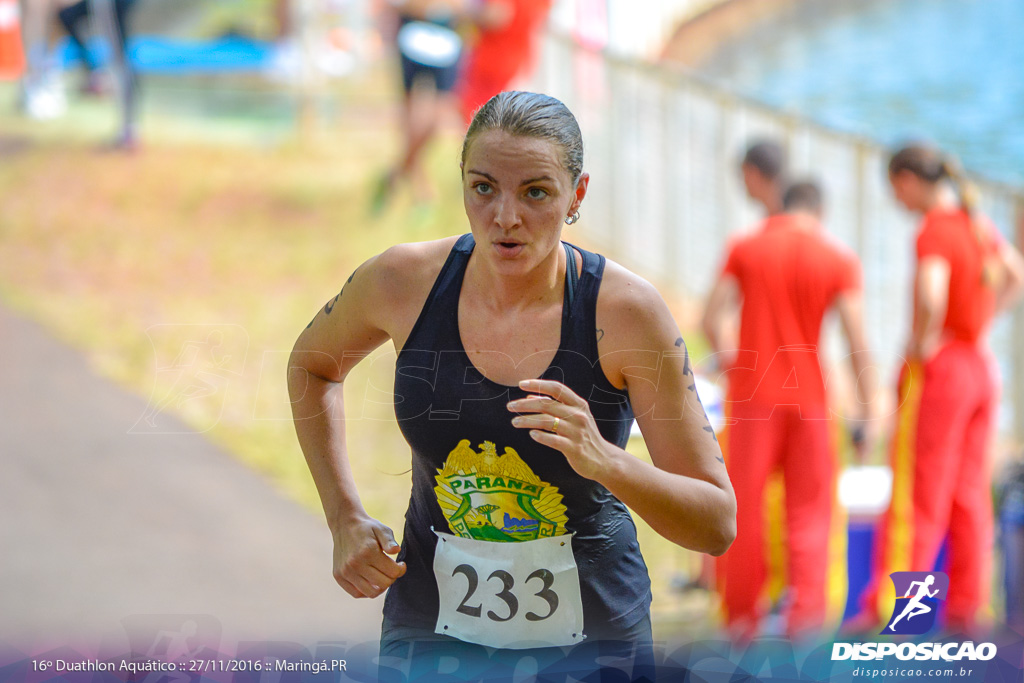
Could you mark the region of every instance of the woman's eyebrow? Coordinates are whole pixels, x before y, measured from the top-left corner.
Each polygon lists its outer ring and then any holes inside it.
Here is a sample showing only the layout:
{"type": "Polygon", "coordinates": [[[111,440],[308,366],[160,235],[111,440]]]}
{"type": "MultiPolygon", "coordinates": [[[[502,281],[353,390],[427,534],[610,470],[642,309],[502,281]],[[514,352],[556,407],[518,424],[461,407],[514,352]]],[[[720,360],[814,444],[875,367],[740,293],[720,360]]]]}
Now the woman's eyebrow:
{"type": "Polygon", "coordinates": [[[485,177],[493,183],[497,184],[497,179],[491,175],[485,172],[473,169],[469,169],[466,173],[479,175],[485,177]]]}
{"type": "Polygon", "coordinates": [[[553,178],[546,175],[522,181],[520,185],[522,186],[545,181],[553,181],[553,178]]]}

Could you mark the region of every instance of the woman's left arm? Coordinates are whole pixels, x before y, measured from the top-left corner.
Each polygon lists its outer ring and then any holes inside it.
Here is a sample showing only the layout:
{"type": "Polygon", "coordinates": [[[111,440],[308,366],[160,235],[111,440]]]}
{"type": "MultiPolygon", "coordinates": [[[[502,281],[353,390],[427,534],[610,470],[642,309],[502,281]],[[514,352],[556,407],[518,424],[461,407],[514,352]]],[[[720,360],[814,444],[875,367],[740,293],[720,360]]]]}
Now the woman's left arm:
{"type": "MultiPolygon", "coordinates": [[[[718,442],[697,394],[695,379],[686,347],[666,304],[652,286],[629,273],[629,280],[597,304],[602,367],[611,383],[626,388],[654,465],[637,458],[602,438],[586,401],[558,382],[529,380],[519,386],[534,396],[509,403],[510,410],[521,414],[513,422],[514,426],[530,429],[532,438],[563,453],[577,474],[600,482],[665,538],[681,546],[714,555],[725,553],[735,537],[735,499],[718,442]]],[[[609,291],[612,277],[607,278],[602,293],[609,291]]]]}
{"type": "Polygon", "coordinates": [[[998,246],[997,259],[1002,271],[996,296],[995,313],[1000,313],[1013,307],[1024,292],[1024,258],[1018,250],[1009,242],[1004,242],[998,246]]]}

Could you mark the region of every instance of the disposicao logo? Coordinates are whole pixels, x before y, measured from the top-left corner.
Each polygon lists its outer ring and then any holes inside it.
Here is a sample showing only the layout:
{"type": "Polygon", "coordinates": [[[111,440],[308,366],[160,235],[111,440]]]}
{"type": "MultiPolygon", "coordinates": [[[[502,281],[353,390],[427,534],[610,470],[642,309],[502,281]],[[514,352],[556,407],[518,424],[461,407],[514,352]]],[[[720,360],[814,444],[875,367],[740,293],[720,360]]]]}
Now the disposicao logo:
{"type": "Polygon", "coordinates": [[[918,635],[926,633],[934,626],[939,600],[946,600],[949,583],[948,576],[942,572],[895,572],[889,575],[896,590],[896,600],[892,615],[880,633],[882,635],[918,635]]]}
{"type": "Polygon", "coordinates": [[[877,661],[893,656],[902,661],[914,660],[921,661],[989,661],[997,655],[997,646],[992,643],[975,644],[972,640],[966,642],[928,642],[920,643],[906,642],[897,644],[892,642],[880,643],[834,643],[831,656],[832,661],[842,660],[877,661]]]}
{"type": "MultiPolygon", "coordinates": [[[[890,575],[896,590],[896,602],[891,616],[879,635],[923,635],[934,626],[939,600],[946,600],[949,583],[948,575],[941,572],[895,572],[890,575]]],[[[989,661],[997,655],[997,646],[992,643],[976,644],[972,641],[962,642],[934,642],[834,643],[831,660],[881,660],[894,655],[898,660],[939,661],[989,661]]]]}

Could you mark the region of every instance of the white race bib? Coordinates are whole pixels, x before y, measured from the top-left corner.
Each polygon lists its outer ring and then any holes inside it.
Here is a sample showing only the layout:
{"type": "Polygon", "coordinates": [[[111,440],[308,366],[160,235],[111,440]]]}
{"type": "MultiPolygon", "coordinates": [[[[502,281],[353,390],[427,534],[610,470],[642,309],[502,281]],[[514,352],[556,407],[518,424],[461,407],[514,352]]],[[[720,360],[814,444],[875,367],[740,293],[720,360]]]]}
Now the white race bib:
{"type": "Polygon", "coordinates": [[[426,66],[444,68],[453,66],[457,63],[462,46],[462,40],[456,32],[446,27],[426,22],[415,21],[403,25],[397,36],[397,43],[401,52],[410,59],[426,66]]]}
{"type": "Polygon", "coordinates": [[[474,540],[435,531],[438,540],[433,567],[440,597],[440,609],[435,632],[485,646],[516,649],[572,645],[583,641],[583,616],[578,571],[571,549],[571,536],[566,535],[521,542],[494,542],[474,540]]]}

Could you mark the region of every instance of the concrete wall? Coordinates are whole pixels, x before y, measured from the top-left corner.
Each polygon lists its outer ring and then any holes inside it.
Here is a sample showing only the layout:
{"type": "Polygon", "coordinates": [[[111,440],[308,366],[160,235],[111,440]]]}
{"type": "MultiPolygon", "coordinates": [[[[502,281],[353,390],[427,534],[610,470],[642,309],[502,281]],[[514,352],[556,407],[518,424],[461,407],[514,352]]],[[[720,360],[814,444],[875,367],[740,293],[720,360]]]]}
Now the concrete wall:
{"type": "Polygon", "coordinates": [[[692,68],[697,68],[725,42],[739,38],[758,24],[776,17],[783,12],[795,10],[797,6],[814,0],[719,0],[676,26],[673,32],[665,41],[660,57],[664,61],[680,64],[692,68]]]}
{"type": "Polygon", "coordinates": [[[592,48],[607,49],[615,54],[654,60],[659,58],[667,42],[676,31],[677,26],[704,13],[714,6],[729,2],[729,0],[556,0],[552,12],[552,30],[570,36],[592,48]]]}

